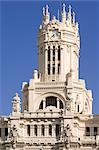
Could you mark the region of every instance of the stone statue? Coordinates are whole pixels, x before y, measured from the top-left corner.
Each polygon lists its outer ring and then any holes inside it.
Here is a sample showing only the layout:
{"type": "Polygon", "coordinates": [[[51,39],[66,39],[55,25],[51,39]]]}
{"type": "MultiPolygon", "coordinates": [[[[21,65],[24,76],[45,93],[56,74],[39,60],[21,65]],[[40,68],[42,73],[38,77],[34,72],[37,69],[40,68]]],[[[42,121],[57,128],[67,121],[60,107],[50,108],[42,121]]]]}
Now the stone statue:
{"type": "Polygon", "coordinates": [[[14,150],[16,148],[16,144],[18,135],[17,129],[15,125],[13,125],[12,129],[11,127],[10,135],[12,147],[14,150]]]}
{"type": "Polygon", "coordinates": [[[64,144],[67,149],[70,147],[70,143],[72,135],[71,131],[70,126],[68,123],[64,130],[64,144]]]}

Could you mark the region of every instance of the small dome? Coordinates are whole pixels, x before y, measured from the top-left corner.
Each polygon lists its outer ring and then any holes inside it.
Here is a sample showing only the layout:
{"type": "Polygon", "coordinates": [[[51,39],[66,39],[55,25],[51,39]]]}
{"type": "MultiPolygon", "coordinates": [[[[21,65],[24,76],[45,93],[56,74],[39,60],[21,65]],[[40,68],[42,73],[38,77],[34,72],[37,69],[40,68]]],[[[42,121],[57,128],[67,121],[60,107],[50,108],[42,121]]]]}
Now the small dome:
{"type": "Polygon", "coordinates": [[[16,94],[13,98],[13,101],[20,101],[20,98],[17,92],[16,94]]]}

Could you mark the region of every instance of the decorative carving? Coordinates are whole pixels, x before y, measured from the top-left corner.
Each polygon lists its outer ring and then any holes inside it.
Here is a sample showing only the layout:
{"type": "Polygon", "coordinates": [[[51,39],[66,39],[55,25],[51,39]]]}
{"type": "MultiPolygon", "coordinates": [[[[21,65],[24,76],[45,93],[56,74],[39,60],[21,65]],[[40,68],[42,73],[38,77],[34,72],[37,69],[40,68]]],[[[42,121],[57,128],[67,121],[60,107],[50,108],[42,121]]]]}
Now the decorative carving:
{"type": "Polygon", "coordinates": [[[70,125],[68,123],[67,125],[64,129],[64,130],[63,134],[62,139],[64,143],[63,143],[65,148],[68,148],[66,149],[70,148],[70,145],[72,134],[70,127],[70,125]]]}
{"type": "Polygon", "coordinates": [[[13,149],[15,149],[16,148],[17,138],[19,136],[17,130],[16,125],[13,125],[13,126],[10,131],[9,136],[10,141],[13,149]]]}

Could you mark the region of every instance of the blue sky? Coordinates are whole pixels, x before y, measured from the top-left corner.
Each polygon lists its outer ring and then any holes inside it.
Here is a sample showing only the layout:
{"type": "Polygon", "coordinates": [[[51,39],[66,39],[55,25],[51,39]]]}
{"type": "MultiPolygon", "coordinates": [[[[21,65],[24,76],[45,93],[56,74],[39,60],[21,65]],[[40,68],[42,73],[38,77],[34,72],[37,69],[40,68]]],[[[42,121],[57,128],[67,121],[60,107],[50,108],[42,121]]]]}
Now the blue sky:
{"type": "Polygon", "coordinates": [[[98,1],[62,1],[60,4],[60,1],[47,1],[49,0],[43,1],[11,1],[0,1],[0,8],[1,6],[0,13],[0,57],[1,55],[0,62],[0,115],[8,115],[11,111],[11,102],[12,98],[17,91],[22,98],[21,91],[22,81],[29,81],[30,78],[32,78],[33,69],[37,68],[37,38],[38,28],[41,22],[42,14],[42,7],[48,4],[51,15],[56,15],[57,17],[57,12],[58,8],[61,9],[61,3],[66,2],[66,9],[68,9],[68,5],[71,4],[73,10],[76,14],[76,19],[80,25],[81,44],[80,55],[80,78],[87,80],[86,81],[86,86],[88,89],[92,89],[93,93],[93,113],[99,113],[99,59],[99,14],[99,5],[98,1]]]}

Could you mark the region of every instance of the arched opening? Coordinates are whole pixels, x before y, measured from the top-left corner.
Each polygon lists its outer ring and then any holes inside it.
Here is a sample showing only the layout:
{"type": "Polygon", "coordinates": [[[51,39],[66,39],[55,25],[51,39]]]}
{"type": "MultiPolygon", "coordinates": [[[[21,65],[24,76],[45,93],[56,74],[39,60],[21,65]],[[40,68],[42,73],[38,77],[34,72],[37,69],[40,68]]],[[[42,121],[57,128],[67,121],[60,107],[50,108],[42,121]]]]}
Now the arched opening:
{"type": "Polygon", "coordinates": [[[54,96],[49,96],[45,98],[41,101],[39,108],[40,109],[44,109],[49,106],[53,106],[59,109],[63,109],[63,102],[58,98],[54,96]]]}
{"type": "Polygon", "coordinates": [[[47,97],[46,100],[46,107],[49,106],[55,106],[57,109],[57,97],[49,96],[51,97],[47,97]]]}

